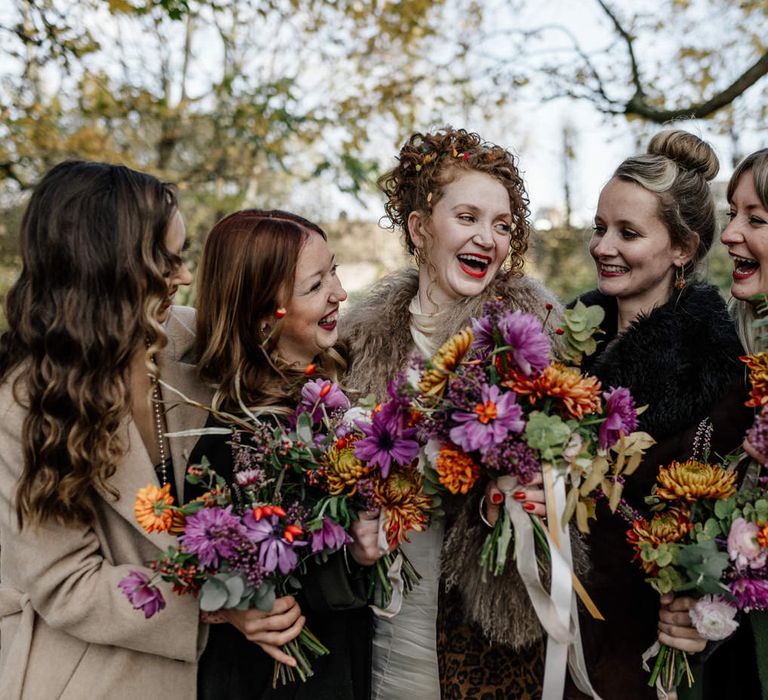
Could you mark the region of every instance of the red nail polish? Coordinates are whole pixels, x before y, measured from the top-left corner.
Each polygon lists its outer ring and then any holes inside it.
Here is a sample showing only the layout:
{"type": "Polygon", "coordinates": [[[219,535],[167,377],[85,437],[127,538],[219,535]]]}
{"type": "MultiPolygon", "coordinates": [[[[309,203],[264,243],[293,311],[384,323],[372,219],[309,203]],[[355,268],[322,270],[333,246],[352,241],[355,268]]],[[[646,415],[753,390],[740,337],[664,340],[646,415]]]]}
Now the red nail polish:
{"type": "Polygon", "coordinates": [[[525,501],[526,499],[526,493],[523,491],[517,491],[513,493],[513,498],[518,501],[525,501]]]}
{"type": "Polygon", "coordinates": [[[497,505],[501,504],[502,503],[504,499],[503,494],[496,492],[498,493],[493,493],[490,498],[492,504],[497,505]]]}
{"type": "Polygon", "coordinates": [[[523,504],[523,507],[526,511],[531,512],[536,509],[536,505],[533,503],[527,502],[523,504]]]}

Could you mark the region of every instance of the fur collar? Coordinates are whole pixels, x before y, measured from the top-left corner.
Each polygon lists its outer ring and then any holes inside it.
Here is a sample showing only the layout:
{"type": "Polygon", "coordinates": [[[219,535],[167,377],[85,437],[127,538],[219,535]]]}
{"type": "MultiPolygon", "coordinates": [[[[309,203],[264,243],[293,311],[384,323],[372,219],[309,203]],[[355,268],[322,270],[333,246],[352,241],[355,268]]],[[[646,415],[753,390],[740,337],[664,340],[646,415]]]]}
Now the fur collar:
{"type": "MultiPolygon", "coordinates": [[[[342,317],[340,323],[341,338],[351,359],[344,385],[364,395],[370,393],[383,398],[388,383],[405,365],[409,354],[414,348],[410,330],[410,314],[408,308],[418,289],[418,270],[406,269],[388,275],[375,285],[365,298],[355,303],[342,317]]],[[[545,306],[548,302],[554,306],[552,323],[557,323],[561,312],[561,305],[543,285],[527,277],[500,273],[480,296],[461,299],[446,316],[440,339],[440,343],[466,326],[470,317],[479,315],[485,302],[496,297],[507,302],[511,308],[535,314],[542,318],[547,314],[545,306]]]]}
{"type": "Polygon", "coordinates": [[[606,316],[602,328],[605,333],[596,353],[584,361],[584,369],[597,376],[606,389],[612,386],[624,386],[630,389],[638,406],[648,404],[648,410],[640,416],[640,427],[659,440],[698,422],[744,372],[738,357],[744,353],[725,304],[717,288],[707,284],[697,283],[688,286],[667,303],[636,319],[624,333],[617,334],[618,314],[616,300],[595,289],[580,298],[586,304],[598,304],[606,310],[606,316]]]}

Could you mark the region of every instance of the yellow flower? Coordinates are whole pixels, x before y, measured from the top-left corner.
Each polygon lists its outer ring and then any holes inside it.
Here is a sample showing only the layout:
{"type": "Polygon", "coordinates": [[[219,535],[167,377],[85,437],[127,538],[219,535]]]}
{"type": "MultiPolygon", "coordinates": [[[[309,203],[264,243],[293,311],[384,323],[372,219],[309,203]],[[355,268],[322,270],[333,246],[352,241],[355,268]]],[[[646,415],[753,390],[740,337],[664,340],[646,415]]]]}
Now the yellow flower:
{"type": "Polygon", "coordinates": [[[746,406],[755,407],[768,403],[768,353],[764,352],[745,356],[740,358],[748,367],[750,371],[750,375],[749,380],[751,385],[750,398],[746,403],[746,406]]]}
{"type": "Polygon", "coordinates": [[[174,524],[174,515],[170,507],[173,503],[173,498],[170,494],[170,484],[168,483],[161,487],[150,484],[138,491],[134,507],[134,511],[137,521],[148,533],[157,532],[169,532],[174,524]]]}
{"type": "Polygon", "coordinates": [[[568,367],[558,362],[553,362],[544,369],[540,375],[529,377],[517,373],[503,384],[519,394],[528,395],[531,403],[535,404],[546,397],[551,397],[561,402],[571,416],[581,421],[586,414],[602,412],[601,397],[601,385],[598,379],[592,376],[583,376],[576,368],[568,367]]]}
{"type": "Polygon", "coordinates": [[[431,506],[431,499],[423,490],[423,477],[414,467],[407,467],[391,472],[387,480],[377,480],[374,486],[374,496],[386,513],[384,525],[388,543],[398,546],[408,539],[407,534],[408,530],[422,531],[426,529],[428,518],[428,511],[431,506]]]}
{"type": "Polygon", "coordinates": [[[738,475],[736,471],[728,471],[719,466],[692,460],[682,462],[673,462],[668,466],[660,468],[657,480],[656,495],[660,498],[666,500],[683,500],[689,502],[693,502],[702,498],[713,499],[726,499],[736,492],[735,482],[738,475]]]}
{"type": "Polygon", "coordinates": [[[457,334],[448,339],[438,350],[429,363],[419,383],[420,390],[427,394],[436,395],[441,395],[445,388],[452,372],[456,369],[470,348],[474,339],[473,331],[469,328],[465,328],[457,334]]]}
{"type": "Polygon", "coordinates": [[[354,448],[352,443],[342,440],[340,445],[334,445],[324,454],[325,476],[328,486],[328,490],[331,495],[339,495],[343,493],[353,495],[356,491],[358,480],[367,474],[371,470],[354,456],[354,448]]]}
{"type": "Polygon", "coordinates": [[[458,448],[447,446],[442,446],[436,461],[436,468],[440,482],[453,494],[467,494],[479,477],[480,471],[479,467],[472,458],[458,448]]]}

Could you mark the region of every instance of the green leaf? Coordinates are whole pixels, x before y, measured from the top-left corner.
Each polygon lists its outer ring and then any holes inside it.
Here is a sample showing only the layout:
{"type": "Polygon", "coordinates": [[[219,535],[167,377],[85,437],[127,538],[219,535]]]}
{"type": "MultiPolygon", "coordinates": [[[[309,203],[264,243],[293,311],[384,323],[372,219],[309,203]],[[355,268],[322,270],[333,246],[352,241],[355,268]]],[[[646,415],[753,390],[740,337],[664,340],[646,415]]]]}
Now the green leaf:
{"type": "Polygon", "coordinates": [[[729,517],[735,508],[735,499],[734,497],[723,500],[717,500],[714,507],[714,511],[717,518],[724,519],[729,517]]]}
{"type": "Polygon", "coordinates": [[[274,583],[269,581],[265,582],[254,592],[252,602],[253,602],[253,606],[265,612],[271,612],[276,599],[276,595],[274,583]]]}
{"type": "Polygon", "coordinates": [[[222,581],[215,577],[209,577],[203,584],[201,588],[199,602],[201,610],[208,612],[213,612],[221,609],[225,606],[229,596],[229,591],[226,585],[222,581]]]}

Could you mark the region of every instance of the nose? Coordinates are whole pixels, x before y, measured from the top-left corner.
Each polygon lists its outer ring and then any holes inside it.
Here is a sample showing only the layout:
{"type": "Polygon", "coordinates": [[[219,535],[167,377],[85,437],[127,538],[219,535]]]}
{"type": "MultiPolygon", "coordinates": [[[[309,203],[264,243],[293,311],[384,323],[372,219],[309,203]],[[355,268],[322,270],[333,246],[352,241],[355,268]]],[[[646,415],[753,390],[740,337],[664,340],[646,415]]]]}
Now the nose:
{"type": "Polygon", "coordinates": [[[616,249],[614,241],[614,238],[610,232],[606,232],[602,235],[593,234],[589,247],[591,252],[594,257],[613,257],[616,253],[616,249]]]}
{"type": "Polygon", "coordinates": [[[330,300],[334,303],[340,303],[346,300],[348,296],[340,281],[336,278],[334,287],[333,287],[329,296],[330,300]]]}
{"type": "Polygon", "coordinates": [[[738,218],[734,217],[721,232],[720,237],[720,242],[727,246],[734,245],[745,241],[738,225],[738,218]]]}
{"type": "Polygon", "coordinates": [[[186,263],[182,262],[174,274],[172,281],[173,285],[178,286],[189,286],[193,280],[193,276],[186,263]]]}
{"type": "Polygon", "coordinates": [[[487,223],[481,223],[477,228],[473,237],[473,241],[479,246],[486,249],[492,248],[494,245],[494,234],[492,221],[487,223]]]}

